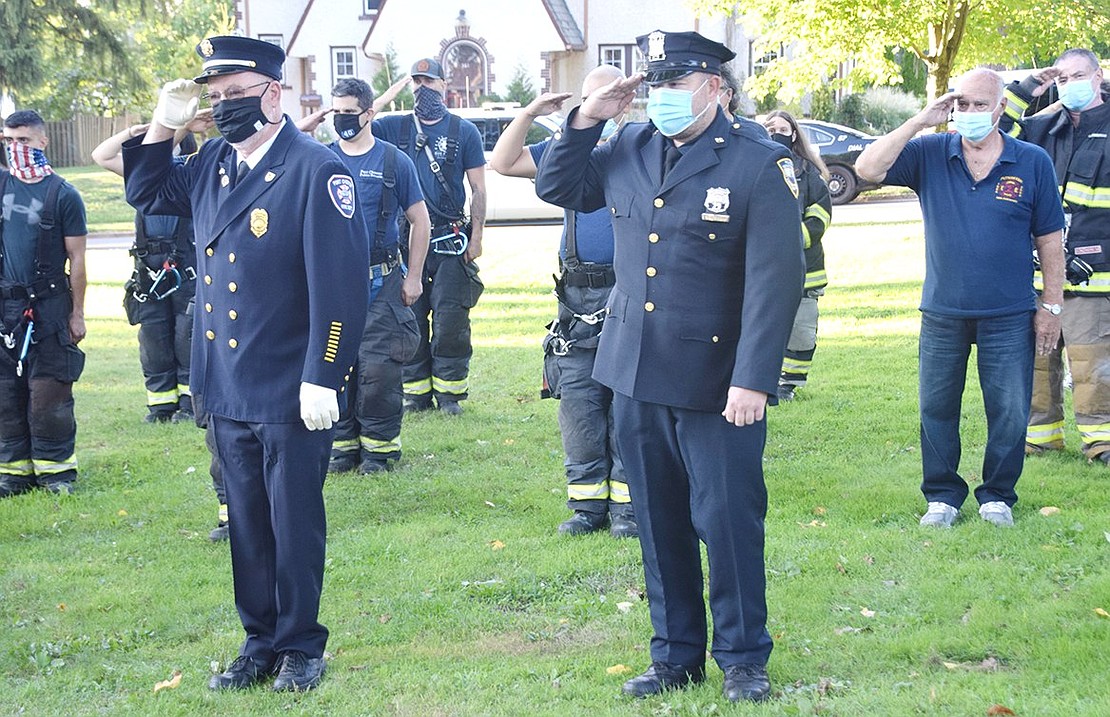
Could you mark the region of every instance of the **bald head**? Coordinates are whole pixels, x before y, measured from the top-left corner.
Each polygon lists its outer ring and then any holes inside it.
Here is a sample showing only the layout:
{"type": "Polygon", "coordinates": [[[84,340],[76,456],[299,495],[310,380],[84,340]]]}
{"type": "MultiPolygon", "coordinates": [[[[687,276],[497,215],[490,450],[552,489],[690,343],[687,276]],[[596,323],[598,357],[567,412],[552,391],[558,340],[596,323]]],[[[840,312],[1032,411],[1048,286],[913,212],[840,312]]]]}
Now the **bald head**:
{"type": "Polygon", "coordinates": [[[958,79],[955,86],[956,92],[962,96],[971,93],[978,97],[984,97],[993,99],[992,105],[996,105],[1002,100],[1005,84],[1001,75],[988,68],[976,68],[967,72],[958,79]]]}
{"type": "Polygon", "coordinates": [[[582,96],[586,97],[594,91],[609,84],[618,79],[624,79],[624,74],[620,69],[610,64],[604,64],[595,68],[588,73],[583,81],[582,90],[582,96]]]}

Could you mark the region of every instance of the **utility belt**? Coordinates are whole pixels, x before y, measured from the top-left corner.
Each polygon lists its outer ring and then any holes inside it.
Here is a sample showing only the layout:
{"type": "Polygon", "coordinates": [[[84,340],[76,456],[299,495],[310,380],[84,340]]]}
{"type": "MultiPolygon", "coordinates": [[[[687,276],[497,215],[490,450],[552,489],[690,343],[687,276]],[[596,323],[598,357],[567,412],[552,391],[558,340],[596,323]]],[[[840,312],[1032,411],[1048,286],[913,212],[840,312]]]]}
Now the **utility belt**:
{"type": "Polygon", "coordinates": [[[385,249],[376,248],[370,251],[370,275],[371,279],[377,276],[387,276],[400,265],[401,260],[398,245],[393,245],[395,246],[385,249]]]}
{"type": "Polygon", "coordinates": [[[574,287],[609,288],[615,285],[615,273],[611,266],[602,264],[579,264],[573,267],[563,265],[562,272],[562,280],[565,286],[574,287]]]}
{"type": "Polygon", "coordinates": [[[66,293],[70,290],[69,278],[64,273],[53,277],[43,277],[26,284],[17,284],[4,281],[0,283],[0,299],[25,301],[29,303],[61,294],[66,293]]]}
{"type": "Polygon", "coordinates": [[[461,221],[442,224],[437,224],[432,227],[430,242],[430,249],[433,253],[458,256],[464,254],[468,246],[472,223],[468,221],[461,221]]]}

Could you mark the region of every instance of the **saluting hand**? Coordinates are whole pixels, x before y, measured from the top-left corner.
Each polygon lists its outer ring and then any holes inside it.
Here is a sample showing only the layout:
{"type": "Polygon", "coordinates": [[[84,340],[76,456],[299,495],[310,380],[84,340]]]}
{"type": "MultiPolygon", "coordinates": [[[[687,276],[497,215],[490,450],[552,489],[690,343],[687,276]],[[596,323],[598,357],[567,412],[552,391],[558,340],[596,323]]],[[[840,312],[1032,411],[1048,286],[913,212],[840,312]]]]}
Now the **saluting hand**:
{"type": "Polygon", "coordinates": [[[543,93],[535,99],[524,108],[524,113],[534,118],[553,113],[561,109],[564,102],[572,96],[572,93],[543,93]]]}
{"type": "Polygon", "coordinates": [[[1061,70],[1055,67],[1048,67],[1037,71],[1030,76],[1040,85],[1030,93],[1035,98],[1042,96],[1054,83],[1056,78],[1063,74],[1061,70]]]}
{"type": "Polygon", "coordinates": [[[628,78],[621,78],[592,92],[583,102],[571,125],[575,129],[585,129],[625,113],[636,96],[636,91],[643,80],[643,73],[637,73],[628,78]]]}
{"type": "Polygon", "coordinates": [[[947,121],[958,97],[957,93],[953,92],[949,92],[928,104],[915,118],[922,129],[929,127],[934,127],[947,121]]]}

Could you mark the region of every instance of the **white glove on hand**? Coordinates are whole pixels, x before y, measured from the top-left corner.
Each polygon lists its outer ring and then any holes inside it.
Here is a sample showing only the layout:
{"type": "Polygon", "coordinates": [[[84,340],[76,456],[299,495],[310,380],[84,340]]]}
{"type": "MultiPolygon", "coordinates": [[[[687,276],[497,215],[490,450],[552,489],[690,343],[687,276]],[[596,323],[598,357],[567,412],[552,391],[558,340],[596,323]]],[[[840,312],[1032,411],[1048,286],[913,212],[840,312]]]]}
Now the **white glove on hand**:
{"type": "Polygon", "coordinates": [[[301,382],[299,396],[301,417],[306,427],[310,430],[319,430],[331,428],[339,417],[337,393],[334,389],[327,388],[305,382],[301,382]]]}
{"type": "Polygon", "coordinates": [[[154,111],[153,120],[168,128],[176,130],[184,127],[196,116],[201,89],[199,85],[191,80],[179,79],[165,83],[160,92],[158,103],[154,111]]]}

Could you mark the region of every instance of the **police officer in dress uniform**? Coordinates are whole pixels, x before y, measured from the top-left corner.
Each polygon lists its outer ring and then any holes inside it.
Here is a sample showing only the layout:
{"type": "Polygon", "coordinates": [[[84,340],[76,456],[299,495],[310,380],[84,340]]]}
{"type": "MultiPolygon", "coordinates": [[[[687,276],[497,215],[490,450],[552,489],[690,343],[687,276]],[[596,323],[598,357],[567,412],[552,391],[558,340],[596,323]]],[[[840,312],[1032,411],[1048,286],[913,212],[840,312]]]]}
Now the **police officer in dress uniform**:
{"type": "Polygon", "coordinates": [[[782,356],[803,284],[804,265],[796,182],[788,153],[750,123],[729,121],[718,106],[719,66],[735,53],[695,32],[655,32],[637,39],[648,62],[646,72],[596,90],[568,118],[565,132],[543,156],[537,177],[537,194],[547,201],[584,212],[608,205],[613,217],[616,278],[593,375],[614,391],[615,430],[637,515],[653,629],[651,668],[624,684],[625,694],[645,696],[703,681],[707,632],[699,542],[706,542],[709,562],[709,601],[714,623],[712,655],[724,672],[724,694],[730,701],[766,699],[771,691],[765,666],[773,645],[767,631],[763,553],[766,494],[761,462],[766,435],[765,406],[775,401],[782,356]],[[606,120],[624,113],[642,80],[651,85],[647,109],[651,123],[627,125],[612,141],[595,148],[606,120]]]}
{"type": "Polygon", "coordinates": [[[324,671],[323,654],[328,632],[318,621],[325,552],[325,518],[322,491],[332,437],[365,320],[368,301],[368,236],[349,173],[333,152],[299,132],[280,110],[282,49],[248,37],[207,38],[197,46],[204,68],[196,83],[207,84],[214,121],[223,138],[209,141],[183,165],[171,163],[171,133],[194,117],[200,86],[182,79],[164,86],[148,133],[123,145],[127,199],[139,211],[193,216],[198,254],[197,313],[194,326],[191,387],[210,416],[228,496],[232,562],[236,603],[246,635],[238,658],[209,682],[212,689],[244,689],[277,672],[273,690],[304,690],[316,687],[324,671]]]}

